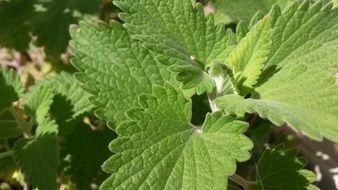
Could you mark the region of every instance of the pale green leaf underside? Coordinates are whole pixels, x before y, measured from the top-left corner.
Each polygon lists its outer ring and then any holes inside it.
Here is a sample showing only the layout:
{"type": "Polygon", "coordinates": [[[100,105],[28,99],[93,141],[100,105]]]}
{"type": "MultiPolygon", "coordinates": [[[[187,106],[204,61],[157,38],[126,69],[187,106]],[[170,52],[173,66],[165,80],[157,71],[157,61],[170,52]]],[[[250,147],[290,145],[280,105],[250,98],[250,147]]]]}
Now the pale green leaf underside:
{"type": "Polygon", "coordinates": [[[311,184],[315,181],[316,175],[312,172],[303,168],[305,167],[307,163],[305,159],[301,157],[297,157],[297,149],[284,150],[283,146],[278,146],[273,149],[267,149],[261,156],[258,163],[257,168],[257,179],[256,183],[251,184],[249,190],[263,190],[267,189],[272,190],[291,189],[308,190],[319,190],[319,188],[311,184]]]}
{"type": "Polygon", "coordinates": [[[54,88],[53,84],[47,84],[45,85],[41,85],[35,88],[31,88],[30,92],[25,96],[23,104],[26,112],[29,115],[35,118],[37,122],[42,122],[43,120],[47,115],[51,105],[53,101],[54,93],[54,88]]]}
{"type": "Polygon", "coordinates": [[[207,65],[213,61],[224,61],[229,54],[235,42],[231,35],[227,35],[222,25],[215,25],[214,20],[212,15],[205,17],[202,6],[190,0],[168,0],[164,1],[154,0],[118,0],[113,2],[123,10],[120,16],[125,22],[124,26],[132,33],[134,37],[144,42],[145,46],[160,54],[160,61],[164,64],[170,65],[170,70],[177,73],[177,79],[183,83],[185,88],[189,88],[197,86],[197,90],[199,94],[206,90],[212,91],[212,81],[204,73],[207,65]]]}
{"type": "Polygon", "coordinates": [[[106,161],[103,167],[106,171],[113,173],[102,185],[101,189],[179,189],[226,189],[227,185],[226,177],[235,173],[236,161],[246,161],[251,156],[247,151],[253,147],[251,141],[242,134],[246,129],[246,124],[240,121],[236,121],[233,117],[224,116],[219,112],[208,114],[205,122],[202,127],[190,126],[191,112],[191,103],[186,100],[181,92],[175,89],[170,85],[167,84],[163,87],[159,86],[155,86],[152,95],[146,95],[140,96],[139,100],[140,108],[131,109],[127,113],[130,120],[122,123],[117,127],[118,139],[114,140],[110,145],[110,149],[116,154],[106,161]]]}
{"type": "Polygon", "coordinates": [[[277,125],[287,124],[297,131],[301,131],[313,138],[319,139],[323,136],[333,140],[338,141],[338,103],[338,86],[335,82],[334,74],[326,73],[317,67],[311,67],[306,64],[297,64],[299,65],[291,64],[285,66],[267,82],[263,85],[255,89],[260,99],[255,99],[251,98],[247,99],[237,96],[225,96],[217,100],[217,105],[229,113],[235,113],[238,115],[242,115],[246,112],[250,113],[257,112],[261,117],[266,118],[277,125]]]}
{"type": "Polygon", "coordinates": [[[174,81],[171,73],[166,70],[166,67],[156,62],[151,53],[147,50],[138,42],[130,38],[129,34],[123,28],[119,23],[113,22],[109,24],[99,23],[82,22],[79,27],[73,27],[71,32],[73,39],[71,42],[72,52],[74,56],[72,63],[80,72],[76,76],[80,81],[84,83],[83,87],[89,92],[94,95],[93,102],[99,109],[96,112],[98,116],[108,121],[115,121],[119,122],[125,118],[125,111],[133,106],[137,105],[137,97],[143,93],[150,93],[153,84],[163,85],[165,81],[174,81]]]}
{"type": "Polygon", "coordinates": [[[22,96],[24,89],[19,77],[14,70],[5,67],[0,65],[0,114],[7,108],[11,107],[13,102],[18,101],[21,96],[22,96]]]}
{"type": "Polygon", "coordinates": [[[57,165],[58,165],[57,138],[57,133],[58,131],[57,126],[54,121],[50,121],[47,119],[42,120],[37,128],[35,136],[31,139],[21,139],[16,142],[15,147],[15,157],[17,162],[30,183],[35,187],[36,187],[40,190],[56,190],[57,165]]]}
{"type": "Polygon", "coordinates": [[[271,32],[270,25],[271,17],[267,16],[260,21],[254,26],[251,29],[231,53],[227,61],[228,65],[232,68],[235,79],[238,87],[241,88],[251,88],[255,85],[263,67],[268,57],[271,46],[271,32]]]}

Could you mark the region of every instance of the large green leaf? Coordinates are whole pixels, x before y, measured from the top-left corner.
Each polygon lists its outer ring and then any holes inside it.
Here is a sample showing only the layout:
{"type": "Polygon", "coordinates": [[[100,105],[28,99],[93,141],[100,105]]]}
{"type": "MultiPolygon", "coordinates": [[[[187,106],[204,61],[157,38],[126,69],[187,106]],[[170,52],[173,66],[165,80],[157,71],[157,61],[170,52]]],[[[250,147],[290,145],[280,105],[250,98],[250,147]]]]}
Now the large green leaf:
{"type": "Polygon", "coordinates": [[[222,108],[229,113],[235,113],[238,115],[242,115],[246,112],[250,113],[257,112],[261,117],[266,118],[277,125],[282,125],[286,123],[297,131],[301,131],[313,138],[319,139],[323,136],[333,140],[338,141],[338,105],[338,87],[334,77],[327,74],[317,67],[312,67],[306,64],[290,64],[283,67],[283,69],[273,76],[270,80],[260,87],[255,89],[258,94],[256,98],[245,99],[239,96],[234,96],[230,95],[222,97],[216,101],[218,106],[222,108]]]}
{"type": "Polygon", "coordinates": [[[338,9],[331,9],[331,4],[324,6],[322,2],[319,2],[310,6],[310,2],[306,1],[301,4],[295,3],[291,6],[281,15],[277,7],[275,7],[271,14],[273,18],[272,27],[272,46],[269,58],[265,65],[265,69],[258,83],[252,92],[252,97],[247,99],[237,96],[227,96],[223,97],[218,100],[218,106],[227,112],[242,115],[246,112],[251,113],[256,112],[262,117],[268,119],[278,126],[286,123],[296,130],[301,131],[313,138],[319,139],[323,136],[333,140],[338,141],[338,133],[336,132],[338,128],[338,107],[336,106],[338,102],[338,87],[336,83],[335,75],[337,71],[338,25],[338,9]]]}
{"type": "Polygon", "coordinates": [[[28,139],[21,139],[16,142],[15,147],[15,157],[18,164],[22,170],[29,182],[31,184],[41,190],[56,190],[57,188],[56,184],[57,172],[58,159],[57,140],[57,133],[58,131],[57,126],[54,121],[51,121],[45,118],[39,125],[36,130],[35,137],[28,139]]]}
{"type": "Polygon", "coordinates": [[[198,94],[202,93],[206,90],[210,92],[213,90],[213,82],[209,76],[205,72],[209,64],[215,61],[224,61],[229,54],[235,41],[232,35],[228,35],[222,25],[215,25],[213,15],[205,17],[202,6],[190,0],[168,0],[164,1],[158,0],[119,0],[113,2],[124,11],[120,15],[121,19],[126,22],[124,25],[132,33],[134,37],[144,42],[145,46],[160,54],[158,58],[163,64],[170,65],[170,70],[177,73],[177,79],[183,83],[185,88],[195,87],[198,94]]]}
{"type": "Polygon", "coordinates": [[[94,95],[93,102],[100,109],[96,111],[96,114],[107,121],[121,121],[125,119],[125,111],[137,104],[137,97],[143,93],[150,93],[153,84],[164,84],[165,81],[173,81],[171,73],[166,70],[166,67],[156,62],[152,54],[147,50],[138,42],[130,38],[129,34],[122,27],[119,23],[115,22],[108,24],[101,22],[97,23],[83,22],[78,26],[72,27],[72,35],[73,39],[71,43],[73,56],[72,63],[80,72],[76,76],[80,81],[84,83],[83,87],[89,92],[94,95]]]}
{"type": "Polygon", "coordinates": [[[319,190],[319,188],[311,184],[315,181],[316,175],[312,172],[303,168],[306,166],[307,161],[301,157],[297,157],[297,149],[286,150],[280,145],[273,149],[267,149],[262,155],[258,163],[257,168],[257,181],[250,184],[249,190],[263,190],[267,189],[272,190],[290,189],[309,190],[319,190]]]}
{"type": "Polygon", "coordinates": [[[24,90],[23,86],[19,77],[16,73],[15,71],[0,65],[0,114],[7,108],[11,107],[13,102],[18,101],[19,99],[22,95],[24,90]]]}
{"type": "Polygon", "coordinates": [[[302,4],[294,3],[287,9],[284,12],[281,16],[275,15],[275,22],[273,26],[272,37],[273,42],[269,58],[267,62],[266,68],[274,65],[278,67],[281,67],[287,64],[292,64],[305,63],[312,67],[318,67],[333,72],[337,71],[337,64],[336,60],[338,59],[337,49],[338,45],[338,9],[332,9],[332,4],[323,5],[322,0],[315,4],[310,4],[309,1],[304,1],[302,4]]]}
{"type": "Polygon", "coordinates": [[[167,83],[164,87],[159,86],[155,86],[152,95],[142,95],[139,99],[139,108],[135,108],[128,111],[127,114],[130,120],[122,123],[117,127],[117,132],[119,137],[110,144],[110,148],[115,154],[104,164],[103,168],[107,171],[113,173],[102,185],[100,189],[220,189],[226,189],[227,185],[226,177],[235,173],[236,161],[246,161],[250,156],[248,150],[252,148],[252,144],[250,140],[242,134],[246,129],[247,125],[240,121],[236,121],[233,117],[225,116],[220,112],[208,114],[202,127],[190,125],[191,115],[191,103],[185,99],[181,91],[177,90],[167,83]]]}

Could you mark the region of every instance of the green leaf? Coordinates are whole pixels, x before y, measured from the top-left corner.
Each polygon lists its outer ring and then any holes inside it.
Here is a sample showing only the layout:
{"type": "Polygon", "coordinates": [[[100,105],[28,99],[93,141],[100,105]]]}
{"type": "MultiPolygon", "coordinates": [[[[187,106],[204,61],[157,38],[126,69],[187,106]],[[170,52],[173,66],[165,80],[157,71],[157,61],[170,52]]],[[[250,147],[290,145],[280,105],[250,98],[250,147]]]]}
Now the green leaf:
{"type": "Polygon", "coordinates": [[[135,108],[128,111],[127,114],[130,120],[122,123],[117,127],[118,138],[110,143],[110,148],[115,154],[104,164],[103,168],[107,171],[113,173],[102,185],[100,189],[214,189],[226,189],[227,185],[226,177],[235,173],[236,161],[246,161],[250,156],[248,150],[252,148],[252,144],[250,140],[242,134],[247,128],[247,124],[233,119],[235,118],[228,116],[224,116],[219,112],[208,114],[206,119],[202,127],[193,126],[190,124],[191,116],[191,103],[185,99],[182,93],[167,83],[164,87],[159,86],[155,86],[152,95],[142,95],[139,99],[139,108],[135,108]]]}
{"type": "Polygon", "coordinates": [[[0,114],[7,108],[11,107],[13,102],[18,101],[21,96],[22,96],[24,89],[19,77],[16,73],[15,71],[0,65],[0,114]]]}
{"type": "Polygon", "coordinates": [[[325,70],[328,70],[332,72],[336,72],[338,63],[337,62],[338,56],[337,52],[338,42],[338,9],[332,9],[332,4],[323,5],[323,1],[319,1],[315,5],[310,5],[309,1],[304,1],[304,3],[300,4],[296,2],[292,4],[289,8],[285,10],[283,14],[274,19],[275,23],[273,27],[272,36],[273,41],[270,55],[265,68],[272,66],[282,67],[287,64],[292,64],[305,63],[312,67],[319,67],[325,70]]]}
{"type": "Polygon", "coordinates": [[[1,0],[0,3],[0,16],[1,20],[0,35],[0,47],[13,48],[20,51],[28,49],[28,46],[31,39],[29,31],[30,29],[29,25],[29,21],[32,16],[34,10],[33,8],[33,4],[35,0],[15,0],[5,1],[1,0]]]}
{"type": "Polygon", "coordinates": [[[25,96],[23,104],[26,113],[36,119],[37,122],[42,122],[47,115],[49,111],[51,105],[53,101],[54,93],[54,88],[53,84],[47,84],[49,85],[44,85],[38,86],[34,88],[31,88],[30,92],[25,96]]]}
{"type": "Polygon", "coordinates": [[[234,21],[236,22],[241,20],[250,21],[250,20],[258,11],[262,11],[266,15],[270,10],[274,4],[277,4],[283,8],[285,8],[289,3],[293,1],[294,0],[212,0],[212,5],[216,8],[216,12],[218,13],[222,13],[228,16],[234,21]]]}
{"type": "Polygon", "coordinates": [[[37,82],[37,86],[41,86],[52,85],[54,90],[55,94],[54,102],[52,106],[52,110],[53,114],[60,115],[67,112],[67,116],[62,118],[64,119],[68,118],[69,119],[73,119],[85,113],[92,111],[94,107],[89,100],[91,96],[88,92],[84,91],[80,86],[81,84],[74,78],[72,74],[65,72],[61,72],[61,73],[50,75],[46,77],[42,80],[37,82]],[[70,109],[66,110],[63,108],[67,107],[70,109]],[[63,112],[61,113],[55,113],[57,112],[63,112]]]}
{"type": "Polygon", "coordinates": [[[213,90],[213,82],[204,71],[211,62],[216,61],[224,62],[231,51],[235,43],[235,39],[225,31],[223,25],[215,25],[212,13],[205,18],[202,5],[189,0],[168,0],[164,1],[158,0],[118,0],[113,2],[124,11],[119,16],[125,22],[124,26],[133,34],[133,37],[143,41],[145,46],[159,54],[158,60],[164,64],[169,65],[170,70],[177,73],[177,80],[183,82],[185,88],[189,88],[196,87],[197,94],[201,94],[205,91],[209,92],[213,90]]]}
{"type": "Polygon", "coordinates": [[[335,77],[337,69],[338,26],[338,9],[331,9],[332,5],[323,6],[322,1],[310,6],[310,2],[306,1],[301,4],[295,3],[288,8],[281,16],[280,11],[277,6],[271,11],[272,19],[272,46],[269,58],[265,64],[265,68],[258,83],[252,92],[252,98],[246,99],[236,96],[225,96],[217,101],[218,107],[222,108],[227,112],[242,115],[246,112],[251,113],[256,112],[262,117],[268,119],[276,125],[288,124],[297,131],[301,131],[315,139],[325,137],[338,142],[337,126],[338,122],[337,116],[338,110],[337,105],[338,99],[333,95],[338,93],[338,88],[335,77]]]}
{"type": "Polygon", "coordinates": [[[173,81],[171,73],[166,70],[166,67],[156,61],[153,55],[138,42],[130,38],[129,34],[123,28],[119,23],[115,22],[108,24],[101,22],[96,23],[86,22],[81,22],[79,26],[72,27],[71,31],[73,39],[71,43],[71,49],[74,56],[71,63],[81,72],[76,74],[76,78],[84,83],[83,88],[95,96],[92,101],[99,109],[95,113],[101,118],[110,122],[114,121],[119,122],[125,119],[125,111],[137,105],[137,97],[143,93],[150,93],[153,84],[163,85],[165,81],[173,81]]]}
{"type": "Polygon", "coordinates": [[[338,141],[337,125],[338,123],[338,107],[336,106],[338,101],[338,86],[333,75],[325,72],[317,67],[312,67],[307,64],[299,64],[289,64],[284,67],[268,81],[261,86],[255,89],[258,94],[253,98],[245,99],[239,96],[225,96],[216,100],[217,106],[224,109],[227,113],[234,113],[238,115],[244,115],[245,112],[250,113],[257,112],[263,118],[267,118],[276,125],[282,125],[286,123],[291,127],[297,131],[301,131],[307,135],[315,139],[319,139],[323,136],[333,140],[338,141]]]}
{"type": "Polygon", "coordinates": [[[246,35],[240,42],[230,55],[227,61],[228,64],[232,69],[237,85],[239,89],[244,88],[252,88],[256,83],[260,75],[262,69],[265,63],[268,58],[271,46],[271,32],[270,25],[271,17],[267,15],[263,20],[259,21],[256,25],[252,27],[250,31],[246,35]]]}
{"type": "Polygon", "coordinates": [[[35,138],[27,139],[21,139],[16,142],[15,147],[15,157],[18,164],[27,178],[30,184],[31,184],[35,187],[39,188],[39,190],[57,190],[56,186],[57,168],[58,162],[57,139],[57,132],[58,134],[57,126],[54,121],[49,121],[48,119],[44,119],[39,125],[36,130],[35,138]]]}
{"type": "Polygon", "coordinates": [[[34,15],[32,22],[32,33],[37,36],[36,44],[45,48],[46,55],[51,61],[56,61],[60,60],[60,56],[62,53],[66,53],[66,49],[70,40],[69,27],[72,24],[76,24],[80,19],[84,17],[84,14],[95,14],[99,12],[100,6],[100,0],[81,0],[83,1],[75,0],[38,0],[35,6],[42,7],[34,15]]]}
{"type": "Polygon", "coordinates": [[[311,184],[311,183],[315,182],[316,177],[314,173],[310,171],[302,168],[306,167],[307,161],[301,157],[297,157],[297,149],[286,150],[286,152],[281,144],[273,149],[267,149],[262,155],[258,163],[257,170],[257,181],[250,186],[249,190],[262,190],[267,189],[271,190],[290,189],[319,190],[319,188],[311,184]]]}
{"type": "Polygon", "coordinates": [[[76,189],[86,190],[87,189],[89,190],[92,184],[96,184],[98,185],[108,176],[102,171],[101,167],[102,163],[110,156],[110,153],[106,146],[116,135],[111,131],[106,128],[102,130],[93,130],[87,125],[82,123],[77,125],[74,129],[72,134],[65,137],[65,142],[64,146],[63,153],[66,157],[66,162],[64,168],[66,168],[65,174],[70,176],[72,181],[76,184],[76,189]]]}

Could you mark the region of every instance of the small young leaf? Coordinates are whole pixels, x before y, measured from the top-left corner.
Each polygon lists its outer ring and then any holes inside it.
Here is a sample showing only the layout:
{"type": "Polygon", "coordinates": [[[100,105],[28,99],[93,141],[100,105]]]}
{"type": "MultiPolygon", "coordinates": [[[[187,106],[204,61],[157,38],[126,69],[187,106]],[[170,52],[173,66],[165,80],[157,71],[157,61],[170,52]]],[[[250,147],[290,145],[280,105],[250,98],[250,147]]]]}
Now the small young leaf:
{"type": "Polygon", "coordinates": [[[140,96],[139,101],[140,107],[132,109],[127,112],[129,120],[120,124],[117,128],[118,138],[110,143],[110,149],[116,154],[106,161],[103,167],[105,170],[113,174],[102,184],[101,189],[192,189],[226,189],[227,185],[226,177],[235,173],[236,161],[246,161],[250,156],[248,150],[252,149],[252,144],[250,140],[242,134],[246,130],[247,124],[240,121],[236,121],[232,116],[224,116],[219,112],[208,114],[203,126],[199,127],[190,125],[191,115],[191,103],[186,100],[181,92],[167,83],[164,87],[159,86],[155,86],[152,95],[144,95],[140,96]]]}
{"type": "Polygon", "coordinates": [[[0,65],[0,114],[7,108],[11,107],[13,102],[18,101],[19,99],[23,94],[24,89],[19,77],[16,73],[15,71],[0,65]]]}
{"type": "Polygon", "coordinates": [[[263,20],[260,21],[254,26],[251,29],[247,34],[240,42],[230,55],[226,63],[232,68],[237,85],[240,88],[252,88],[256,83],[260,75],[262,69],[265,63],[268,58],[271,45],[271,41],[270,16],[266,16],[263,20]]]}
{"type": "Polygon", "coordinates": [[[53,101],[54,93],[54,88],[53,84],[50,84],[46,85],[42,85],[35,88],[31,88],[30,92],[26,95],[23,102],[26,113],[31,116],[35,118],[37,122],[42,122],[47,115],[51,105],[53,101]]]}
{"type": "Polygon", "coordinates": [[[58,131],[57,126],[54,121],[51,121],[45,118],[44,120],[40,122],[38,127],[37,127],[35,136],[31,139],[21,139],[16,142],[15,147],[15,158],[29,182],[31,184],[35,187],[39,188],[39,190],[56,190],[57,188],[56,184],[57,170],[58,161],[57,140],[57,135],[58,131]]]}
{"type": "MultiPolygon", "coordinates": [[[[63,112],[61,113],[54,113],[52,114],[61,115],[67,113],[70,115],[67,115],[68,119],[73,119],[85,113],[92,111],[94,107],[89,100],[91,96],[88,92],[84,91],[80,86],[81,84],[74,78],[72,74],[66,72],[62,72],[57,74],[53,75],[46,76],[43,80],[39,81],[36,86],[46,86],[52,85],[54,90],[55,95],[54,102],[52,106],[52,112],[63,112]],[[63,110],[66,106],[69,110],[63,110]]],[[[65,119],[67,118],[62,118],[65,119]]]]}
{"type": "Polygon", "coordinates": [[[315,181],[316,178],[314,173],[308,170],[304,169],[306,162],[305,158],[297,157],[297,150],[293,149],[289,150],[284,150],[283,146],[279,145],[273,149],[267,149],[262,155],[258,163],[257,170],[257,182],[250,185],[249,190],[259,190],[270,189],[268,190],[290,189],[319,190],[319,188],[311,184],[315,181]]]}

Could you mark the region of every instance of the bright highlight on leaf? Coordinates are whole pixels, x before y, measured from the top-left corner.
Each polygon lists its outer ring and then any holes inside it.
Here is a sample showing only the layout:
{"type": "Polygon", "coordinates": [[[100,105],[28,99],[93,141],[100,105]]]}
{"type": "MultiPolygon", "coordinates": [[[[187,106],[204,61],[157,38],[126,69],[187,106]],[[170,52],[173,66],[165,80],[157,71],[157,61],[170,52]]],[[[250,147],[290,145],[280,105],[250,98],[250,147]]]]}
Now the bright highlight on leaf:
{"type": "Polygon", "coordinates": [[[104,165],[104,169],[114,174],[102,184],[101,189],[147,189],[151,188],[158,189],[225,189],[227,185],[226,177],[235,173],[236,161],[244,161],[248,159],[250,155],[248,152],[252,147],[251,141],[242,134],[246,129],[247,125],[240,121],[236,121],[233,117],[225,116],[219,112],[208,114],[203,126],[199,127],[190,125],[191,113],[191,103],[185,99],[181,91],[174,88],[167,83],[164,87],[159,86],[155,86],[152,95],[143,95],[139,97],[139,107],[131,109],[127,113],[129,120],[122,123],[115,129],[120,136],[110,144],[110,149],[116,153],[104,165]]]}
{"type": "Polygon", "coordinates": [[[314,173],[310,171],[302,168],[306,167],[307,161],[301,157],[297,157],[297,149],[286,150],[280,145],[273,149],[269,149],[264,152],[261,157],[258,163],[257,170],[257,181],[250,186],[249,190],[264,190],[268,189],[271,190],[290,189],[313,190],[319,190],[319,188],[311,184],[315,181],[316,177],[314,173]]]}

